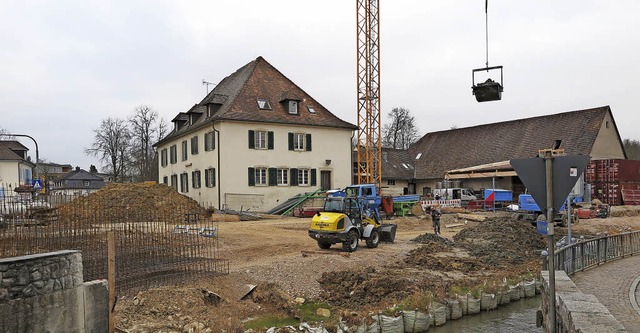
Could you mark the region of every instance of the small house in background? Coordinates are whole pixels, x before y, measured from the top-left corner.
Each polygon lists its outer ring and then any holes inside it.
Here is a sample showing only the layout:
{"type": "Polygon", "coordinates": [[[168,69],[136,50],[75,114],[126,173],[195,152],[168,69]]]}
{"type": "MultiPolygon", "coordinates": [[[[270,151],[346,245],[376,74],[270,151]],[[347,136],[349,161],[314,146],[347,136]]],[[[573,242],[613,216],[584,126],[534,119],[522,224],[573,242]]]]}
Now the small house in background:
{"type": "Polygon", "coordinates": [[[57,179],[50,188],[51,195],[86,195],[97,191],[105,185],[104,179],[94,174],[76,167],[74,170],[57,179]]]}
{"type": "Polygon", "coordinates": [[[18,141],[9,140],[7,141],[0,141],[0,197],[7,195],[14,195],[11,193],[16,187],[27,186],[31,186],[33,171],[35,164],[30,161],[27,155],[28,149],[18,141]]]}
{"type": "Polygon", "coordinates": [[[42,193],[47,193],[54,183],[55,181],[69,172],[73,169],[72,165],[68,164],[61,164],[50,162],[39,162],[35,169],[37,176],[39,179],[43,180],[43,184],[42,193]]]}
{"type": "Polygon", "coordinates": [[[381,185],[383,194],[386,195],[395,196],[411,194],[416,194],[415,169],[409,154],[408,150],[386,148],[382,148],[382,181],[381,185]]]}

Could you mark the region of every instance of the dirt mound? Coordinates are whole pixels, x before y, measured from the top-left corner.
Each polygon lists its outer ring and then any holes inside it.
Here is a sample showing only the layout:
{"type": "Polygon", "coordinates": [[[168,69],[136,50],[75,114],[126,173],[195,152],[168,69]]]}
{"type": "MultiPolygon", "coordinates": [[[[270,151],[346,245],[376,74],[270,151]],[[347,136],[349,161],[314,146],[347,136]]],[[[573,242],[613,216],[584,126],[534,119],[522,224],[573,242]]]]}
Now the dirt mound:
{"type": "Polygon", "coordinates": [[[527,263],[539,259],[540,251],[546,247],[543,237],[538,235],[535,230],[530,224],[507,218],[492,218],[478,225],[466,228],[453,237],[457,245],[465,249],[472,255],[479,258],[482,263],[488,266],[499,268],[509,268],[510,265],[515,265],[527,263]]]}
{"type": "Polygon", "coordinates": [[[610,211],[610,215],[613,217],[628,217],[639,216],[640,214],[640,206],[613,206],[610,211]]]}
{"type": "Polygon", "coordinates": [[[185,219],[185,213],[196,213],[201,218],[206,215],[206,211],[194,200],[177,192],[170,186],[149,182],[143,183],[110,183],[101,189],[87,196],[79,197],[61,206],[58,210],[60,218],[82,219],[91,222],[113,222],[158,221],[181,221],[185,219]]]}
{"type": "Polygon", "coordinates": [[[452,246],[454,243],[450,240],[444,237],[438,236],[434,234],[429,233],[425,233],[411,240],[411,241],[419,243],[426,244],[434,242],[443,245],[448,246],[452,246]]]}
{"type": "Polygon", "coordinates": [[[417,283],[409,277],[397,274],[387,271],[378,271],[373,267],[350,270],[324,273],[319,281],[323,289],[322,298],[334,305],[350,308],[360,308],[364,306],[374,306],[391,302],[404,298],[414,293],[418,288],[417,283]]]}

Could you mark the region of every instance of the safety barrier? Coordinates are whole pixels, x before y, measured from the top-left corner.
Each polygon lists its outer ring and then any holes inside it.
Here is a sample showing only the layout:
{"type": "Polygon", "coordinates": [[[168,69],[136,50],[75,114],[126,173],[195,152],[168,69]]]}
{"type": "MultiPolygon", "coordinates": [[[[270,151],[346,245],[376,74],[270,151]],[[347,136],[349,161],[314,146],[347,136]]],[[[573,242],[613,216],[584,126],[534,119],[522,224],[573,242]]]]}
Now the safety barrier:
{"type": "Polygon", "coordinates": [[[462,205],[462,200],[458,199],[451,199],[449,200],[426,200],[420,201],[420,203],[423,208],[438,205],[441,207],[461,207],[462,205]]]}

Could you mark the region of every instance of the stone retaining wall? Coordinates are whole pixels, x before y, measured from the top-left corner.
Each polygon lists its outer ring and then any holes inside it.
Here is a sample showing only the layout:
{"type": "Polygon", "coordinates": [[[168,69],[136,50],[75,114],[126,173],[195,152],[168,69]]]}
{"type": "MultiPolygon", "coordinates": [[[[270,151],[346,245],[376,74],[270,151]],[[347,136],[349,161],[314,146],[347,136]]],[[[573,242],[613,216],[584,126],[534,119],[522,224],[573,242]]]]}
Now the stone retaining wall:
{"type": "MultiPolygon", "coordinates": [[[[597,333],[628,332],[610,313],[606,307],[599,302],[595,296],[582,293],[564,271],[555,271],[556,304],[556,333],[574,332],[591,333],[597,333]]],[[[540,311],[542,312],[543,322],[545,332],[550,332],[549,319],[549,309],[550,295],[548,283],[549,279],[549,271],[542,271],[542,293],[543,297],[540,311]]]]}
{"type": "Polygon", "coordinates": [[[61,290],[74,288],[82,284],[83,280],[81,252],[77,251],[59,251],[48,253],[24,256],[20,257],[0,259],[0,302],[21,298],[32,297],[38,295],[42,295],[61,290]]]}
{"type": "Polygon", "coordinates": [[[56,252],[0,259],[0,332],[75,332],[79,333],[90,332],[108,332],[108,292],[106,280],[83,282],[82,256],[80,251],[67,251],[56,252]]]}

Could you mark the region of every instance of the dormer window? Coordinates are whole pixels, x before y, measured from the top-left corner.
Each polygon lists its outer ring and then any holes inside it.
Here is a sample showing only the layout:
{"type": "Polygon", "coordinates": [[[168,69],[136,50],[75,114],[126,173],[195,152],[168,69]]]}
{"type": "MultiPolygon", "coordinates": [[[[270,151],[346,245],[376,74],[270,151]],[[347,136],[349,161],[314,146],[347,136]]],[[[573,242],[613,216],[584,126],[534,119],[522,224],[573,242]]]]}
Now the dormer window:
{"type": "Polygon", "coordinates": [[[258,106],[260,110],[270,110],[272,109],[268,100],[259,98],[258,97],[257,102],[258,106]]]}
{"type": "Polygon", "coordinates": [[[291,114],[298,114],[298,101],[294,100],[288,100],[288,113],[291,114]]]}

